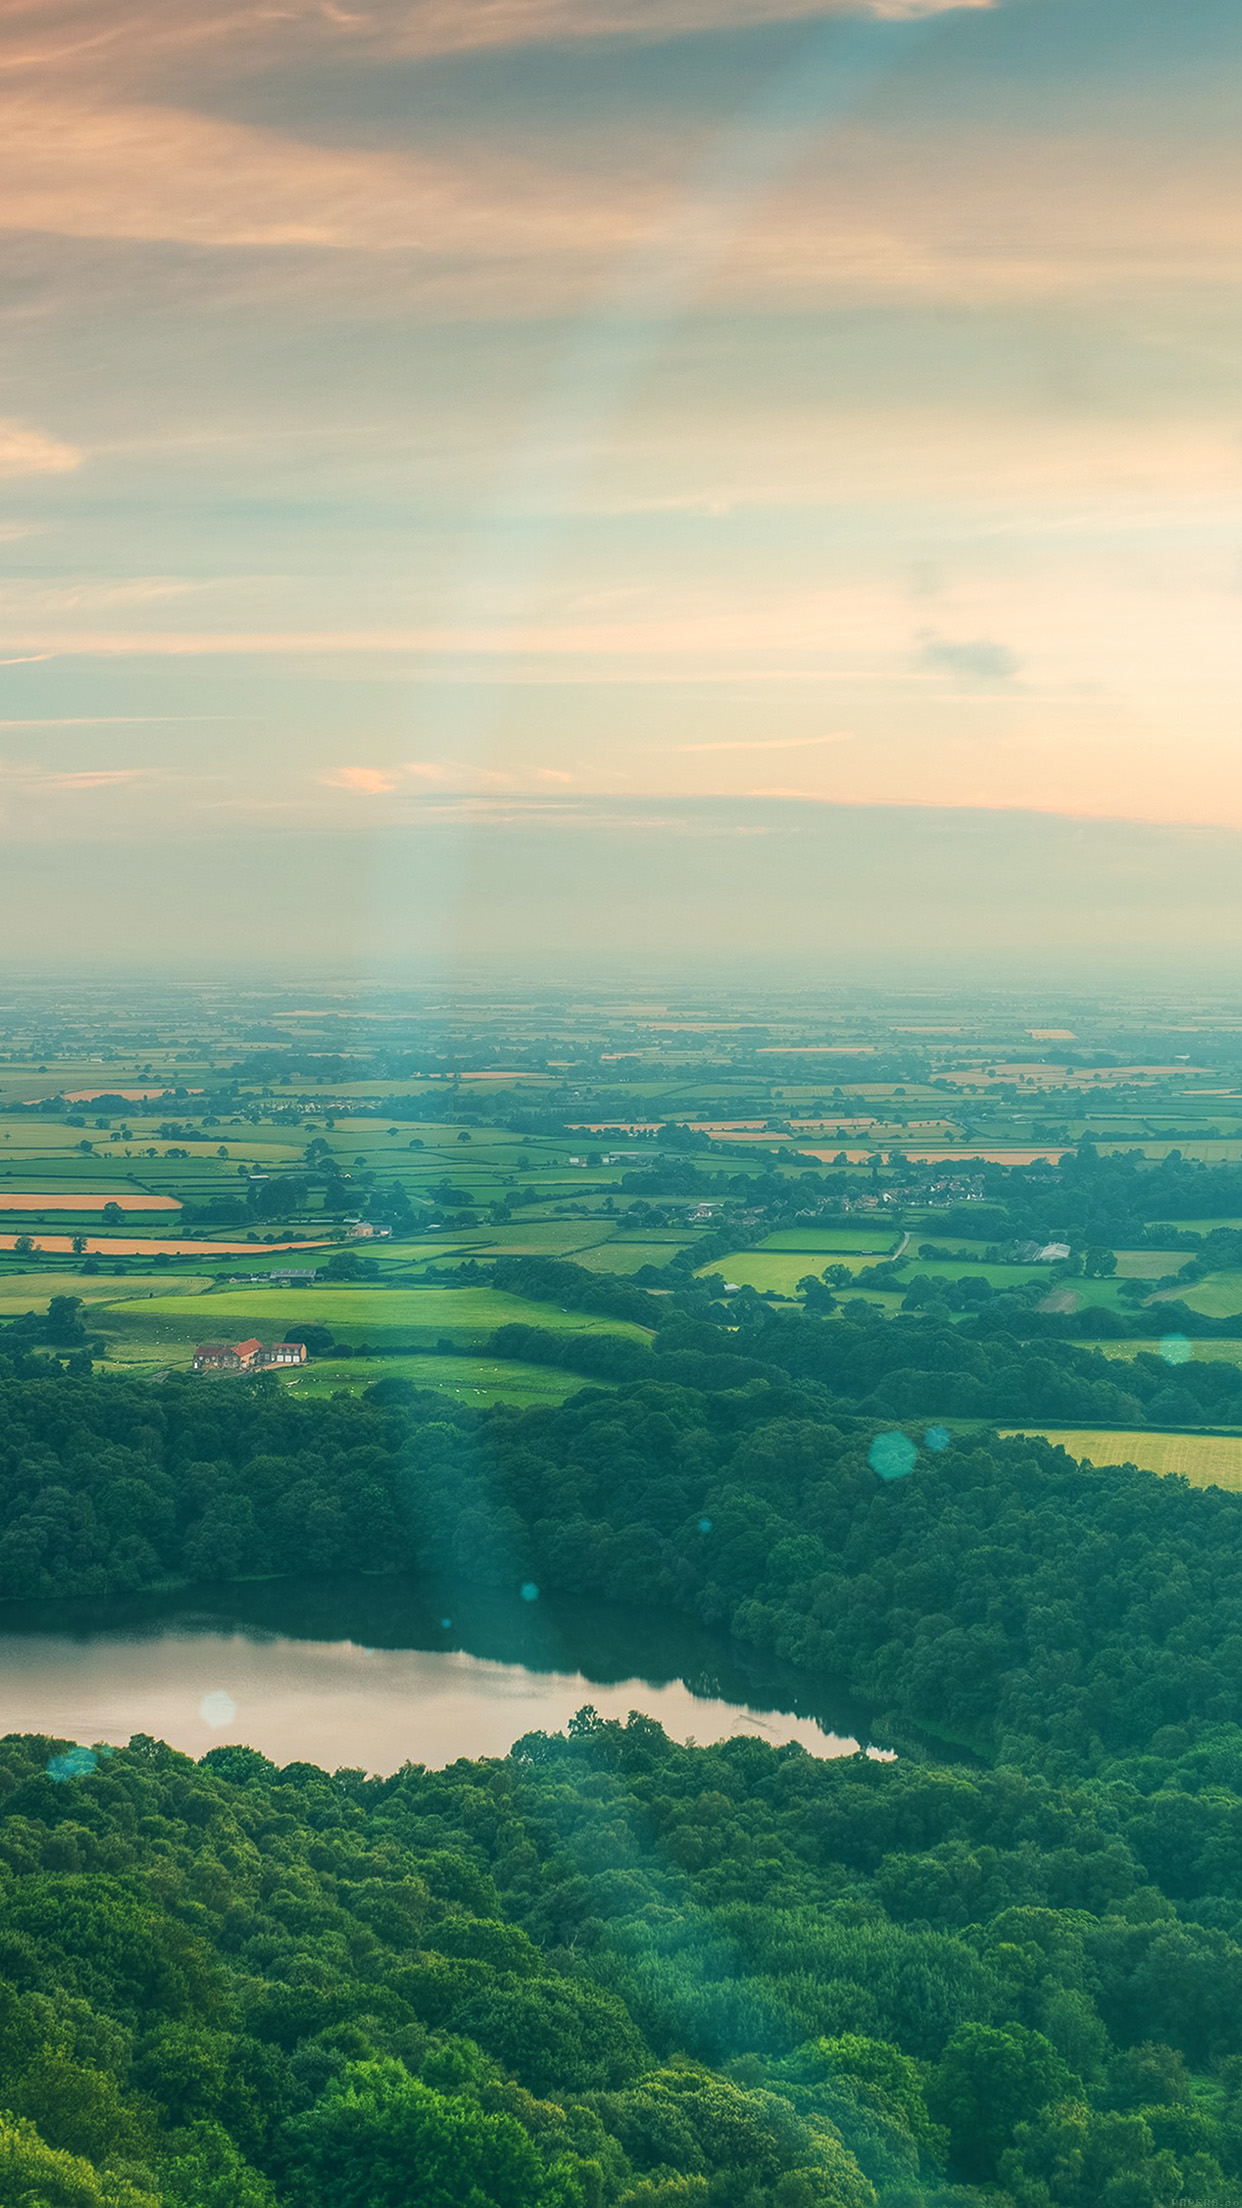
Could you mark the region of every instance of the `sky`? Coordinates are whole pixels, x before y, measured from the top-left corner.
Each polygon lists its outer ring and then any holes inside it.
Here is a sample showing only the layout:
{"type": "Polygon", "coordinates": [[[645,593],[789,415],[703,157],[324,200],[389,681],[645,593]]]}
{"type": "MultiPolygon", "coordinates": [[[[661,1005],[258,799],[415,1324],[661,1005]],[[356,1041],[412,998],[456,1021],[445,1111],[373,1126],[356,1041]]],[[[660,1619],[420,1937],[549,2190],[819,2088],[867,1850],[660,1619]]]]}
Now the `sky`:
{"type": "Polygon", "coordinates": [[[822,962],[959,956],[1229,961],[1242,913],[1242,136],[1242,10],[1227,0],[419,0],[0,0],[0,936],[9,963],[275,959],[397,969],[460,959],[822,962]]]}

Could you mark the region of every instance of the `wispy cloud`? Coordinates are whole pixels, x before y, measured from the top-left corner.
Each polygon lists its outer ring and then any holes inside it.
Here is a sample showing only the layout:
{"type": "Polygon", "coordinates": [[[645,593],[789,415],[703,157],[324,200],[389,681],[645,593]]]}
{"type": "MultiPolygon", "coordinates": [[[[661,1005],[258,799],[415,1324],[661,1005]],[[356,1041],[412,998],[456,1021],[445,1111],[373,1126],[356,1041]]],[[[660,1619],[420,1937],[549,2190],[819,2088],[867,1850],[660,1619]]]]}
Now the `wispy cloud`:
{"type": "MultiPolygon", "coordinates": [[[[456,255],[490,262],[503,255],[562,252],[584,262],[590,252],[632,240],[652,196],[579,186],[577,207],[569,181],[514,161],[502,164],[481,154],[454,162],[367,149],[339,150],[185,109],[25,95],[0,99],[0,227],[79,237],[172,241],[193,245],[414,251],[439,260],[456,255]]],[[[17,432],[0,433],[1,466],[45,467],[62,448],[17,432]]]]}
{"type": "Polygon", "coordinates": [[[812,748],[851,740],[848,731],[835,731],[817,735],[711,741],[679,745],[675,747],[678,753],[716,753],[731,752],[750,753],[812,748]]]}
{"type": "Polygon", "coordinates": [[[151,770],[136,767],[63,770],[49,768],[37,762],[3,760],[0,764],[0,783],[27,795],[60,795],[128,785],[151,779],[151,770]]]}
{"type": "MultiPolygon", "coordinates": [[[[79,448],[20,422],[8,419],[0,419],[0,477],[20,477],[65,474],[78,469],[85,456],[79,448]]],[[[3,533],[9,539],[29,533],[19,525],[3,533]]]]}
{"type": "Polygon", "coordinates": [[[399,777],[390,771],[362,766],[343,766],[319,777],[324,786],[363,796],[388,795],[399,787],[399,777]]]}
{"type": "MultiPolygon", "coordinates": [[[[518,778],[514,774],[459,761],[409,761],[386,767],[345,765],[318,776],[321,785],[361,796],[384,796],[393,794],[490,793],[514,790],[518,778]]],[[[555,770],[531,769],[528,779],[535,781],[569,782],[572,778],[555,770]]]]}
{"type": "Polygon", "coordinates": [[[994,0],[401,0],[347,7],[325,0],[286,0],[282,6],[258,7],[236,0],[120,0],[105,13],[95,0],[2,0],[0,7],[0,66],[19,82],[55,76],[145,86],[193,69],[222,77],[242,68],[347,55],[428,57],[539,44],[613,40],[660,42],[673,38],[848,16],[904,19],[990,6],[994,0]]]}
{"type": "Polygon", "coordinates": [[[52,772],[40,778],[42,787],[55,791],[70,791],[94,789],[129,784],[144,778],[144,771],[139,769],[99,769],[95,770],[63,771],[52,772]]]}

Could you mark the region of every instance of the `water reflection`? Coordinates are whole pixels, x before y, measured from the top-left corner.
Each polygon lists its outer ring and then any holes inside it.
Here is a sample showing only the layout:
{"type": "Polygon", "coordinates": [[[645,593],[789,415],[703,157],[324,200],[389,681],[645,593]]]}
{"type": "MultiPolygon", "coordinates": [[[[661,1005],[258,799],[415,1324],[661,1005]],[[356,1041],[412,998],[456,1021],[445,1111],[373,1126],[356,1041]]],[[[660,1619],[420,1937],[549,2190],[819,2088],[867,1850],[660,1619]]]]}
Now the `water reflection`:
{"type": "Polygon", "coordinates": [[[124,1742],[135,1732],[151,1733],[194,1755],[221,1741],[244,1741],[281,1763],[300,1759],[386,1772],[409,1760],[440,1767],[458,1757],[502,1754],[528,1730],[559,1731],[584,1703],[621,1720],[634,1708],[657,1719],[674,1738],[712,1742],[743,1731],[776,1742],[796,1740],[815,1756],[830,1757],[872,1748],[867,1716],[854,1698],[818,1686],[686,1621],[612,1605],[490,1595],[433,1579],[355,1578],[310,1584],[269,1583],[227,1588],[205,1597],[142,1597],[108,1605],[7,1606],[0,1643],[0,1731],[35,1731],[70,1740],[124,1742]]]}

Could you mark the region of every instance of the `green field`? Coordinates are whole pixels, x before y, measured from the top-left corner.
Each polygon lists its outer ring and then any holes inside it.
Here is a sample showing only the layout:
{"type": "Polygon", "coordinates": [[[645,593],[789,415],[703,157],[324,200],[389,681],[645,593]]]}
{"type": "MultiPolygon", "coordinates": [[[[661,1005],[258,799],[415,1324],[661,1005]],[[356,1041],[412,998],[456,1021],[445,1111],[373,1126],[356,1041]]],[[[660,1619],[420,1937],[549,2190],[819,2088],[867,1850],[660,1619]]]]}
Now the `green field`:
{"type": "MultiPolygon", "coordinates": [[[[1172,1299],[1184,1301],[1189,1308],[1209,1317],[1230,1317],[1242,1311],[1242,1270],[1234,1269],[1211,1274],[1201,1283],[1172,1291],[1172,1299]]],[[[1152,1308],[1159,1309],[1158,1303],[1152,1308]]]]}
{"type": "MultiPolygon", "coordinates": [[[[278,1375],[281,1385],[297,1391],[299,1399],[322,1397],[344,1390],[358,1395],[379,1379],[397,1377],[480,1408],[501,1401],[523,1407],[556,1403],[585,1386],[607,1386],[560,1369],[481,1357],[415,1355],[360,1359],[322,1359],[296,1371],[278,1375]]],[[[227,1375],[210,1384],[231,1385],[227,1375]]]]}
{"type": "Polygon", "coordinates": [[[623,1276],[633,1274],[646,1264],[662,1269],[678,1251],[689,1246],[686,1236],[671,1236],[663,1242],[619,1239],[598,1243],[574,1252],[574,1261],[591,1271],[610,1272],[623,1276]]]}
{"type": "Polygon", "coordinates": [[[1177,1272],[1187,1260],[1188,1252],[1145,1250],[1121,1250],[1117,1252],[1117,1277],[1153,1281],[1177,1272]]]}
{"type": "MultiPolygon", "coordinates": [[[[1242,1216],[1233,1216],[1224,1217],[1188,1218],[1177,1220],[1163,1220],[1155,1224],[1161,1227],[1171,1226],[1181,1229],[1203,1234],[1207,1234],[1219,1228],[1232,1229],[1242,1228],[1242,1216]]],[[[1183,1253],[1183,1259],[1187,1253],[1183,1253]]]]}
{"type": "Polygon", "coordinates": [[[798,1281],[810,1274],[818,1276],[828,1263],[840,1263],[854,1273],[881,1261],[877,1255],[815,1252],[770,1253],[765,1249],[761,1251],[739,1251],[712,1262],[704,1271],[708,1274],[720,1274],[729,1283],[752,1286],[757,1292],[771,1291],[793,1299],[798,1281]]]}
{"type": "MultiPolygon", "coordinates": [[[[1234,1340],[1193,1340],[1191,1361],[1242,1363],[1242,1338],[1234,1340]]],[[[1130,1360],[1140,1352],[1159,1354],[1161,1349],[1161,1339],[1154,1338],[1141,1340],[1101,1342],[1090,1345],[1107,1357],[1130,1360]]]]}
{"type": "MultiPolygon", "coordinates": [[[[53,1295],[77,1296],[88,1307],[87,1323],[91,1323],[95,1309],[115,1303],[149,1299],[154,1292],[150,1273],[119,1280],[102,1273],[91,1277],[75,1271],[48,1269],[38,1272],[0,1273],[0,1321],[33,1312],[44,1314],[53,1295]]],[[[205,1284],[201,1275],[160,1272],[157,1292],[160,1298],[202,1294],[205,1284]]]]}
{"type": "Polygon", "coordinates": [[[563,1333],[624,1335],[639,1342],[648,1338],[640,1327],[501,1293],[486,1287],[386,1289],[364,1286],[316,1287],[308,1289],[230,1289],[167,1297],[162,1294],[117,1305],[96,1319],[107,1342],[110,1363],[188,1365],[197,1342],[258,1338],[266,1342],[283,1339],[290,1328],[314,1322],[353,1346],[431,1349],[439,1338],[475,1343],[500,1326],[515,1322],[563,1333]]]}
{"type": "Polygon", "coordinates": [[[1018,1432],[1039,1436],[1065,1448],[1070,1455],[1100,1467],[1130,1463],[1164,1476],[1177,1475],[1197,1487],[1215,1486],[1237,1491],[1242,1489],[1242,1436],[1237,1437],[1136,1431],[1096,1431],[1028,1426],[1021,1429],[1004,1429],[1007,1434],[1018,1432]]]}
{"type": "Polygon", "coordinates": [[[825,1259],[833,1255],[873,1254],[877,1257],[890,1255],[902,1237],[888,1222],[878,1221],[872,1225],[832,1224],[784,1229],[766,1238],[760,1246],[764,1252],[801,1252],[811,1256],[821,1253],[825,1259]]]}

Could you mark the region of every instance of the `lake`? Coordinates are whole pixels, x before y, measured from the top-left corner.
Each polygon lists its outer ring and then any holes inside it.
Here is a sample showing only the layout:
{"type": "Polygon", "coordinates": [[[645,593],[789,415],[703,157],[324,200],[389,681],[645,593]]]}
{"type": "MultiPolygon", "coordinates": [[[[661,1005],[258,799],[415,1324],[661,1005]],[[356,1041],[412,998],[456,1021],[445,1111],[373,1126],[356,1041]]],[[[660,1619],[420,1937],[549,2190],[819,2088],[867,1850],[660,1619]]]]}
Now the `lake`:
{"type": "Polygon", "coordinates": [[[560,1731],[585,1703],[610,1719],[637,1710],[657,1719],[672,1738],[709,1743],[743,1732],[777,1743],[796,1741],[816,1757],[891,1753],[871,1743],[866,1715],[846,1693],[830,1692],[687,1621],[600,1603],[560,1602],[527,1588],[525,1598],[490,1595],[428,1579],[358,1578],[310,1584],[261,1583],[184,1596],[137,1597],[119,1604],[6,1605],[0,1637],[0,1732],[34,1732],[85,1744],[123,1744],[135,1733],[151,1734],[194,1756],[219,1743],[244,1742],[281,1764],[297,1760],[389,1773],[407,1760],[437,1768],[462,1757],[501,1755],[528,1730],[560,1731]]]}

